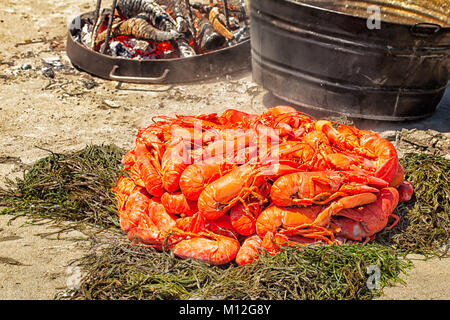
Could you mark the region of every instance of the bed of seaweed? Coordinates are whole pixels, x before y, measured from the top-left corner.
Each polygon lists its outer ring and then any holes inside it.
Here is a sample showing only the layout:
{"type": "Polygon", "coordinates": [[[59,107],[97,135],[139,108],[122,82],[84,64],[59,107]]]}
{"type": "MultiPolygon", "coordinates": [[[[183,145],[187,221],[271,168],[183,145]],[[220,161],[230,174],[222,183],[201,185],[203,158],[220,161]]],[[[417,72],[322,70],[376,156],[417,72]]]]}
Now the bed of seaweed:
{"type": "MultiPolygon", "coordinates": [[[[412,262],[405,257],[409,253],[418,253],[427,256],[447,256],[450,206],[450,160],[426,154],[410,153],[399,159],[404,166],[406,179],[414,185],[415,193],[411,200],[398,206],[395,213],[399,215],[401,221],[391,230],[381,232],[373,242],[365,244],[325,245],[313,245],[302,248],[286,248],[279,254],[273,256],[262,254],[256,262],[246,266],[238,266],[233,263],[222,266],[214,266],[194,260],[183,260],[175,257],[169,252],[158,252],[151,248],[130,245],[127,241],[118,241],[107,245],[74,262],[82,268],[84,274],[80,288],[57,294],[55,299],[269,299],[273,300],[302,299],[370,299],[382,293],[383,287],[402,281],[400,275],[412,267],[412,262]],[[378,268],[380,276],[374,286],[370,286],[370,270],[374,265],[378,268]]],[[[120,161],[125,151],[113,145],[90,145],[79,151],[65,154],[53,153],[37,162],[19,178],[7,181],[7,187],[0,190],[0,206],[2,214],[11,214],[13,219],[20,215],[27,215],[34,221],[45,219],[61,225],[61,230],[72,228],[83,230],[86,225],[96,228],[107,229],[122,239],[112,187],[123,173],[120,161]]]]}

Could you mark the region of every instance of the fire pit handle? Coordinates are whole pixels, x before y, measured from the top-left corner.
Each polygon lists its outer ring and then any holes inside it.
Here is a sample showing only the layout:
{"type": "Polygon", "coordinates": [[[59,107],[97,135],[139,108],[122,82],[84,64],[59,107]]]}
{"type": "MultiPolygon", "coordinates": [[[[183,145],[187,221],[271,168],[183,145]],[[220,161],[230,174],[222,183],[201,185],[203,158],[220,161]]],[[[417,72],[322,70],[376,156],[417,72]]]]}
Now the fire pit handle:
{"type": "Polygon", "coordinates": [[[411,31],[414,35],[419,36],[427,36],[432,35],[436,33],[441,30],[442,27],[440,25],[433,23],[420,22],[415,24],[411,27],[411,31]]]}
{"type": "Polygon", "coordinates": [[[119,67],[118,65],[114,65],[109,75],[110,79],[122,82],[144,83],[157,84],[163,82],[167,76],[170,70],[169,69],[165,69],[162,75],[158,77],[143,77],[121,76],[115,74],[115,73],[119,67]]]}

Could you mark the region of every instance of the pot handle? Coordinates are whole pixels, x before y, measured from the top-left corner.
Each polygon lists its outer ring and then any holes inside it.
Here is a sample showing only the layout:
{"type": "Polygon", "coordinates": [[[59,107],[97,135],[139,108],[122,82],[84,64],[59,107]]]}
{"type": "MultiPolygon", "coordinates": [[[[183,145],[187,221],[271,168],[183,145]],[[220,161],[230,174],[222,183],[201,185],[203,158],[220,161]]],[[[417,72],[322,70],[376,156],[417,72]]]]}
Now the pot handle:
{"type": "Polygon", "coordinates": [[[119,67],[118,65],[114,65],[110,73],[109,74],[110,79],[122,82],[144,83],[151,84],[158,84],[164,81],[168,74],[170,70],[166,69],[164,70],[162,75],[158,77],[143,77],[121,76],[115,74],[115,73],[119,67]]]}
{"type": "Polygon", "coordinates": [[[414,35],[421,36],[428,36],[432,35],[436,33],[442,28],[441,25],[432,23],[422,22],[420,22],[415,24],[411,27],[411,31],[414,35]]]}

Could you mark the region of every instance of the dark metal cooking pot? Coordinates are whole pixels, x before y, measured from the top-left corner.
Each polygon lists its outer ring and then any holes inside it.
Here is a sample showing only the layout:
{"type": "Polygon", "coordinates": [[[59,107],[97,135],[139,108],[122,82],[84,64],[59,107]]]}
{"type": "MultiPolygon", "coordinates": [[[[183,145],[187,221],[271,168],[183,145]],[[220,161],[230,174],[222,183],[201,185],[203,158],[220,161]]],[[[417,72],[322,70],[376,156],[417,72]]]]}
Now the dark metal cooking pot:
{"type": "MultiPolygon", "coordinates": [[[[186,58],[170,59],[142,60],[136,60],[114,57],[97,52],[90,49],[75,40],[70,29],[69,30],[66,47],[67,54],[72,63],[79,68],[85,71],[101,78],[123,82],[158,84],[166,84],[194,82],[211,78],[222,77],[229,74],[251,70],[250,40],[244,41],[236,45],[210,52],[186,58]]],[[[82,15],[74,19],[73,26],[76,22],[87,18],[93,16],[93,12],[82,15]]]]}
{"type": "Polygon", "coordinates": [[[446,0],[418,0],[413,2],[396,0],[336,1],[262,0],[251,0],[251,43],[253,78],[259,84],[279,98],[300,106],[343,114],[351,117],[391,121],[412,120],[429,116],[434,112],[443,95],[449,79],[450,63],[450,35],[449,16],[450,2],[446,0]],[[374,8],[380,8],[381,23],[378,30],[373,19],[374,8]]]}

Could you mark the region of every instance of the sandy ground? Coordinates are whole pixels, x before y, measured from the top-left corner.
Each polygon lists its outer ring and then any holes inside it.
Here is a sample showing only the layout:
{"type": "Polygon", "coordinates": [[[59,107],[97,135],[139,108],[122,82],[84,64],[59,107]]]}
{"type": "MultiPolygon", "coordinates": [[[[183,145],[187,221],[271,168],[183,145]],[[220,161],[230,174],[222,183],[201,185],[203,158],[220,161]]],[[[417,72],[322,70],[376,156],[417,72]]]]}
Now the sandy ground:
{"type": "MultiPolygon", "coordinates": [[[[172,86],[123,84],[119,89],[116,82],[101,80],[73,68],[65,52],[65,41],[68,19],[80,13],[94,10],[96,1],[78,0],[61,1],[51,0],[2,0],[0,7],[0,186],[6,177],[13,178],[19,176],[31,163],[48,154],[44,149],[60,152],[82,149],[86,144],[113,143],[126,149],[133,145],[137,128],[149,124],[153,115],[191,114],[221,112],[228,108],[234,108],[249,112],[261,112],[279,101],[253,82],[250,73],[243,74],[205,83],[172,86]],[[54,77],[50,77],[43,67],[53,64],[54,77]]],[[[87,236],[76,231],[60,235],[42,236],[55,230],[48,224],[32,224],[24,216],[10,222],[11,216],[0,216],[0,299],[49,299],[72,283],[77,271],[70,268],[70,262],[86,254],[89,250],[87,236]]],[[[395,143],[400,153],[417,150],[426,151],[450,157],[450,94],[447,95],[435,115],[422,121],[405,123],[388,123],[361,121],[356,124],[363,128],[374,129],[395,143]]],[[[383,299],[450,299],[450,259],[414,260],[415,268],[404,278],[407,284],[385,289],[383,299]]]]}

